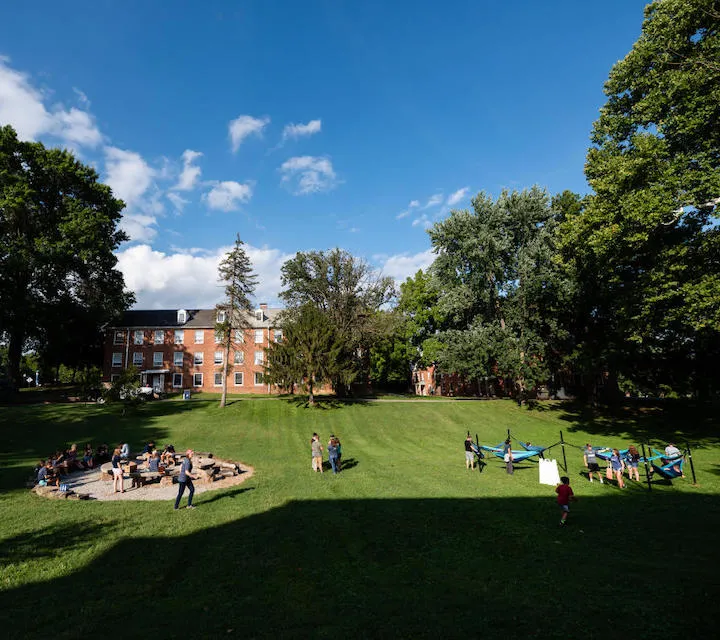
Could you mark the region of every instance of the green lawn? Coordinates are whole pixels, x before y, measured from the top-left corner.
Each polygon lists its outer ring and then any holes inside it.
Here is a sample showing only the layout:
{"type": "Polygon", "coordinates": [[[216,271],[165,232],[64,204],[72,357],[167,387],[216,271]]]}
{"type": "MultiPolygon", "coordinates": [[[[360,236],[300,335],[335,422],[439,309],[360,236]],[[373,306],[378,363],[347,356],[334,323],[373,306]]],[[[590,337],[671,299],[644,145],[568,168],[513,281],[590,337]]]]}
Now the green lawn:
{"type": "Polygon", "coordinates": [[[0,621],[6,637],[74,638],[94,634],[209,637],[218,634],[247,637],[457,637],[461,636],[632,637],[710,636],[719,589],[717,535],[720,526],[720,431],[712,410],[670,404],[663,408],[639,407],[602,417],[563,404],[545,404],[532,411],[505,401],[325,403],[312,410],[292,399],[235,399],[222,411],[213,397],[150,403],[124,415],[116,406],[44,405],[0,407],[0,621]],[[173,512],[171,502],[69,502],[40,499],[23,487],[29,469],[39,457],[70,443],[129,441],[135,450],[150,438],[242,461],[255,467],[255,476],[236,488],[198,495],[196,510],[173,512]],[[468,429],[490,445],[503,439],[508,428],[518,437],[543,445],[558,442],[560,429],[568,442],[606,444],[692,442],[698,487],[688,480],[626,489],[586,482],[579,450],[567,448],[569,475],[579,501],[572,507],[570,527],[560,530],[553,488],[539,485],[536,464],[523,464],[511,478],[495,458],[481,472],[465,470],[462,442],[468,429]],[[341,436],[347,468],[341,475],[311,473],[309,439],[314,430],[326,441],[331,432],[341,436]]]}

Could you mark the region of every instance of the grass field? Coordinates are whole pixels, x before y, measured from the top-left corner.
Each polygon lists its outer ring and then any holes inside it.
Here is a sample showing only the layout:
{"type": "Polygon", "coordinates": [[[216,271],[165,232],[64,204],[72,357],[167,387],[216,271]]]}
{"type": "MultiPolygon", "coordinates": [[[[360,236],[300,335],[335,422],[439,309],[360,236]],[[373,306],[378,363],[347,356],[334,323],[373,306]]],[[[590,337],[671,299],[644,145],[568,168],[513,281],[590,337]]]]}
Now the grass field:
{"type": "Polygon", "coordinates": [[[214,398],[150,403],[122,416],[119,407],[59,404],[0,407],[0,621],[5,637],[73,638],[95,634],[122,636],[363,637],[652,637],[711,637],[719,588],[717,534],[720,527],[720,433],[713,411],[678,405],[628,408],[610,417],[564,405],[548,404],[531,411],[506,401],[324,403],[314,410],[293,399],[235,399],[222,411],[214,398]],[[151,438],[241,461],[255,467],[255,476],[236,488],[198,495],[196,511],[173,511],[171,502],[70,502],[41,499],[22,487],[35,460],[68,443],[129,441],[134,450],[151,438]],[[537,466],[530,462],[508,477],[500,460],[490,460],[482,472],[465,470],[462,442],[468,429],[488,445],[502,441],[508,428],[518,437],[542,445],[556,442],[562,429],[567,442],[618,445],[643,442],[692,441],[698,486],[689,479],[625,489],[586,482],[580,450],[567,448],[569,475],[578,498],[566,529],[559,528],[553,487],[539,485],[537,466]],[[346,469],[339,475],[311,473],[309,439],[315,430],[326,443],[330,432],[341,436],[346,469]]]}

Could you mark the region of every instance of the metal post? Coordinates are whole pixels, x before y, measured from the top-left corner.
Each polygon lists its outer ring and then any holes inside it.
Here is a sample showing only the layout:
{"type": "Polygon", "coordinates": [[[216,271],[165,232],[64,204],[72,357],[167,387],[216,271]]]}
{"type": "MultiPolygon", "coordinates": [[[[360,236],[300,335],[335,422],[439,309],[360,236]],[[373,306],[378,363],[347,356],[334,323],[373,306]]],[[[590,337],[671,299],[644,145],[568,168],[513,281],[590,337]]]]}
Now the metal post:
{"type": "Polygon", "coordinates": [[[563,456],[563,467],[565,472],[567,473],[568,469],[567,470],[567,465],[565,447],[565,443],[562,430],[561,432],[560,430],[560,442],[562,450],[563,456]]]}
{"type": "Polygon", "coordinates": [[[692,454],[689,443],[687,441],[686,444],[686,449],[688,457],[690,464],[693,480],[693,485],[697,484],[696,480],[696,476],[694,468],[694,464],[692,458],[692,454]]]}
{"type": "Polygon", "coordinates": [[[648,463],[646,454],[645,445],[641,444],[643,455],[645,469],[646,473],[646,477],[649,491],[652,491],[651,476],[648,466],[648,463]]]}
{"type": "Polygon", "coordinates": [[[510,440],[511,438],[510,430],[508,427],[507,432],[507,439],[510,440]]]}

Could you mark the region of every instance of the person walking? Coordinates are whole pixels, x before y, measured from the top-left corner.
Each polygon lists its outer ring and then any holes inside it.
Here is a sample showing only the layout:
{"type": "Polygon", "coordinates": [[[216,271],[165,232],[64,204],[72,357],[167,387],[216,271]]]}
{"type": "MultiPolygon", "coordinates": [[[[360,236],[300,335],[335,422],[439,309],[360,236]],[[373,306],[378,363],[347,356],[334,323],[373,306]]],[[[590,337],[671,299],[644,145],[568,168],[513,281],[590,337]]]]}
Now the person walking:
{"type": "Polygon", "coordinates": [[[584,452],[584,459],[585,465],[588,469],[588,474],[590,482],[593,482],[593,473],[597,473],[597,477],[602,485],[604,482],[599,468],[599,464],[594,450],[590,443],[587,443],[584,452]]]}
{"type": "Polygon", "coordinates": [[[192,449],[186,450],[186,456],[182,461],[178,480],[179,488],[174,507],[178,511],[180,502],[186,487],[189,488],[187,509],[192,509],[196,508],[192,504],[194,493],[194,487],[193,480],[196,479],[192,472],[193,467],[192,460],[194,453],[192,449]]]}
{"type": "Polygon", "coordinates": [[[124,493],[124,487],[123,470],[121,464],[121,450],[118,446],[114,451],[111,460],[113,476],[113,493],[118,493],[116,492],[124,493]]]}
{"type": "Polygon", "coordinates": [[[313,462],[313,469],[317,472],[323,473],[323,467],[322,454],[323,448],[317,433],[314,433],[311,442],[311,451],[313,462]]]}
{"type": "Polygon", "coordinates": [[[468,433],[464,443],[465,451],[465,457],[466,469],[474,469],[474,453],[472,447],[473,442],[471,437],[468,433]]]}
{"type": "Polygon", "coordinates": [[[337,468],[338,474],[341,470],[342,450],[342,446],[340,441],[338,437],[336,436],[332,436],[335,438],[337,451],[337,468]]]}
{"type": "Polygon", "coordinates": [[[569,477],[564,476],[560,478],[561,484],[556,487],[557,498],[557,502],[562,511],[560,523],[560,526],[565,526],[567,523],[567,519],[569,512],[569,503],[577,500],[570,485],[569,477]]]}
{"type": "Polygon", "coordinates": [[[513,459],[513,455],[511,447],[511,440],[507,439],[504,444],[503,451],[503,458],[506,465],[506,470],[507,474],[512,475],[514,472],[513,459]]]}
{"type": "Polygon", "coordinates": [[[610,458],[610,463],[612,470],[613,474],[617,481],[619,488],[624,489],[625,485],[622,474],[623,470],[623,461],[619,451],[617,448],[612,450],[612,454],[610,458]]]}

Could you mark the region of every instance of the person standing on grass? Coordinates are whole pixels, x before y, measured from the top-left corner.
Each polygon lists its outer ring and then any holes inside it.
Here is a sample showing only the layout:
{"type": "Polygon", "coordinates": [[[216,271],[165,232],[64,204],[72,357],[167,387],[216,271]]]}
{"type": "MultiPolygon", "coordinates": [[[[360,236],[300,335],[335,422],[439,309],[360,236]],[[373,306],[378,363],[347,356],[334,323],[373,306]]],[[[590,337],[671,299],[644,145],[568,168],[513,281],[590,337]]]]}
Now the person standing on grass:
{"type": "Polygon", "coordinates": [[[513,455],[511,447],[511,440],[507,439],[504,444],[503,451],[503,458],[506,465],[506,470],[507,474],[512,475],[514,472],[513,459],[513,455]]]}
{"type": "Polygon", "coordinates": [[[623,470],[623,461],[619,451],[617,448],[612,450],[612,454],[610,458],[610,462],[613,474],[617,481],[619,488],[624,489],[625,485],[622,474],[623,470]]]}
{"type": "Polygon", "coordinates": [[[590,482],[593,482],[593,473],[597,473],[598,478],[601,484],[604,483],[597,459],[595,451],[589,442],[587,443],[584,452],[584,459],[585,465],[588,469],[588,474],[590,482]]]}
{"type": "Polygon", "coordinates": [[[322,454],[323,448],[317,433],[314,433],[311,442],[311,451],[313,462],[313,467],[316,472],[323,472],[323,467],[322,454]]]}
{"type": "Polygon", "coordinates": [[[465,457],[466,469],[474,469],[474,453],[472,447],[472,439],[469,433],[464,442],[465,452],[465,457]]]}
{"type": "Polygon", "coordinates": [[[178,479],[179,488],[174,507],[175,510],[179,509],[179,506],[181,499],[186,487],[189,489],[187,509],[192,509],[196,508],[192,505],[192,501],[194,494],[194,488],[193,481],[196,477],[191,474],[193,467],[192,462],[192,458],[194,454],[193,450],[190,449],[186,451],[186,456],[182,462],[178,479]]]}
{"type": "Polygon", "coordinates": [[[332,436],[334,437],[336,442],[337,456],[337,460],[336,462],[338,474],[341,470],[342,448],[341,442],[337,436],[332,436]]]}
{"type": "Polygon", "coordinates": [[[569,511],[569,502],[577,500],[570,485],[569,477],[564,476],[560,478],[561,484],[556,487],[557,498],[557,502],[560,507],[562,512],[560,522],[560,526],[565,526],[567,523],[567,519],[569,511]]]}
{"type": "Polygon", "coordinates": [[[337,474],[338,471],[337,466],[337,442],[334,436],[331,436],[327,446],[328,455],[332,470],[333,474],[337,474]]]}
{"type": "Polygon", "coordinates": [[[121,451],[119,447],[114,450],[111,460],[113,476],[113,493],[118,493],[116,492],[124,493],[124,489],[123,470],[121,466],[121,451]]]}
{"type": "Polygon", "coordinates": [[[639,470],[638,470],[640,458],[641,457],[637,449],[634,445],[631,445],[626,455],[626,467],[628,471],[628,476],[629,480],[633,480],[633,476],[638,483],[639,481],[639,470]]]}

